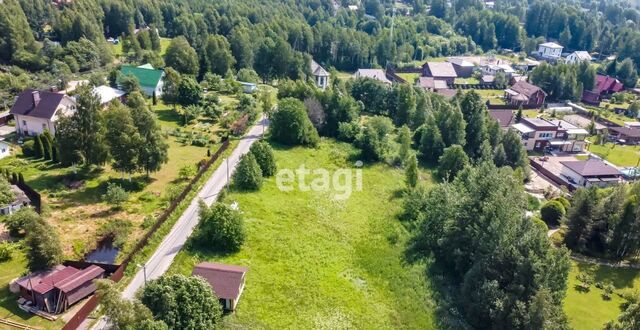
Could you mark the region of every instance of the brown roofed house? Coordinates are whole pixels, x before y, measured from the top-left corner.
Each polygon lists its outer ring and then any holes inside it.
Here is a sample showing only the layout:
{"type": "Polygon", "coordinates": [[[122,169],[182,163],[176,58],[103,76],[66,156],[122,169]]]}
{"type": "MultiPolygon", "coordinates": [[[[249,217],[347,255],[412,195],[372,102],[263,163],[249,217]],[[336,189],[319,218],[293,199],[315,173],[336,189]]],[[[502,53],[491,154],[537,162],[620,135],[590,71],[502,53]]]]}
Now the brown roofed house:
{"type": "Polygon", "coordinates": [[[600,159],[591,158],[586,160],[568,161],[560,162],[563,166],[561,172],[561,176],[565,177],[568,181],[577,186],[587,187],[594,186],[604,187],[619,183],[621,180],[622,174],[619,170],[600,159]]]}
{"type": "Polygon", "coordinates": [[[449,84],[453,84],[455,80],[458,76],[454,67],[452,63],[446,62],[426,62],[423,66],[423,76],[430,77],[440,80],[445,80],[449,84]]]}
{"type": "Polygon", "coordinates": [[[501,128],[506,129],[508,129],[511,125],[515,123],[515,118],[514,114],[512,110],[490,110],[489,113],[490,117],[494,119],[499,123],[501,128]]]}
{"type": "Polygon", "coordinates": [[[220,264],[216,263],[203,262],[195,266],[192,275],[203,277],[211,286],[214,292],[222,304],[225,310],[234,311],[244,288],[245,279],[245,275],[249,268],[240,266],[220,264]]]}
{"type": "Polygon", "coordinates": [[[539,87],[529,83],[525,81],[519,81],[509,88],[505,90],[505,96],[507,103],[514,106],[518,106],[539,107],[543,105],[547,94],[539,87]]]}
{"type": "Polygon", "coordinates": [[[609,127],[609,137],[616,140],[621,143],[634,145],[640,143],[640,129],[636,128],[628,127],[609,127]]]}
{"type": "Polygon", "coordinates": [[[27,89],[19,94],[10,112],[14,117],[16,121],[16,131],[21,135],[33,135],[42,134],[46,129],[55,136],[56,122],[60,116],[71,115],[75,112],[76,104],[75,100],[65,94],[27,89]]]}

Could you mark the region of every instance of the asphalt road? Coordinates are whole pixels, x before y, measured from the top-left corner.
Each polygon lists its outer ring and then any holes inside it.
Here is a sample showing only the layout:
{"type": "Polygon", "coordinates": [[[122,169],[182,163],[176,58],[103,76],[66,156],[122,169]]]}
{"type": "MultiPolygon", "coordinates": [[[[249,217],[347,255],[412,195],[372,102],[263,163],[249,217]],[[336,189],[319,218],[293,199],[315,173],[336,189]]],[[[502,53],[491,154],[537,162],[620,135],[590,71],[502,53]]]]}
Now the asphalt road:
{"type": "MultiPolygon", "coordinates": [[[[145,269],[147,281],[160,277],[168,270],[175,257],[182,248],[198,223],[198,200],[202,200],[210,206],[227,183],[227,177],[232,175],[241,156],[247,153],[254,142],[262,138],[264,130],[268,127],[269,123],[267,119],[263,117],[256,125],[252,127],[235,148],[228,159],[217,168],[184,212],[147,262],[144,268],[140,268],[123,292],[123,298],[132,299],[137,291],[145,285],[145,269]]],[[[103,317],[94,325],[92,329],[107,329],[106,319],[103,317]]]]}

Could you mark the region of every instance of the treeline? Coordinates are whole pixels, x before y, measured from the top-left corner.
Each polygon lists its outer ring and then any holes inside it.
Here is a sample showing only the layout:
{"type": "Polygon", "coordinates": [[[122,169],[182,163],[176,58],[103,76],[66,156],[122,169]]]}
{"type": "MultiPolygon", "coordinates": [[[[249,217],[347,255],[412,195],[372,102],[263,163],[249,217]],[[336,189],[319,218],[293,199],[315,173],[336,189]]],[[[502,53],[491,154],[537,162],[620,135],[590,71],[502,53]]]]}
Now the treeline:
{"type": "Polygon", "coordinates": [[[632,185],[618,185],[612,188],[602,189],[594,187],[581,189],[575,192],[566,216],[566,223],[568,227],[564,239],[565,243],[571,250],[591,256],[621,259],[637,256],[640,251],[640,208],[637,203],[640,195],[640,184],[632,185]]]}

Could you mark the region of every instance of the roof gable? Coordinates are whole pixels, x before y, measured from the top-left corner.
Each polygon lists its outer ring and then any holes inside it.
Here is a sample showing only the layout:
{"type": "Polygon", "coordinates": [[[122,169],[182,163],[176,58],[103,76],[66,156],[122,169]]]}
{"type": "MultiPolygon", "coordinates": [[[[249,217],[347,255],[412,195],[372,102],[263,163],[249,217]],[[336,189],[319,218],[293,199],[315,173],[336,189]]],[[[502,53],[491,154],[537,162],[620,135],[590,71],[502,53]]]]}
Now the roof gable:
{"type": "Polygon", "coordinates": [[[211,286],[217,297],[225,299],[237,299],[240,294],[240,290],[242,285],[245,273],[248,271],[248,268],[240,266],[228,265],[204,262],[195,266],[192,275],[194,275],[203,277],[211,286]]]}
{"type": "Polygon", "coordinates": [[[142,87],[154,88],[155,89],[158,85],[164,73],[162,70],[148,69],[148,68],[128,66],[126,65],[121,67],[120,71],[123,76],[132,75],[136,77],[142,87]]]}
{"type": "Polygon", "coordinates": [[[432,77],[439,77],[456,78],[457,74],[454,67],[453,67],[452,63],[446,62],[427,62],[426,64],[432,77]]]}
{"type": "Polygon", "coordinates": [[[530,97],[538,92],[541,92],[546,94],[540,87],[536,86],[525,81],[519,81],[514,84],[514,85],[510,87],[511,90],[524,95],[528,97],[530,97]]]}
{"type": "Polygon", "coordinates": [[[27,89],[19,94],[13,106],[10,111],[11,114],[23,115],[47,119],[51,119],[55,114],[60,104],[64,98],[72,99],[63,94],[45,91],[39,91],[31,89],[27,89]]]}

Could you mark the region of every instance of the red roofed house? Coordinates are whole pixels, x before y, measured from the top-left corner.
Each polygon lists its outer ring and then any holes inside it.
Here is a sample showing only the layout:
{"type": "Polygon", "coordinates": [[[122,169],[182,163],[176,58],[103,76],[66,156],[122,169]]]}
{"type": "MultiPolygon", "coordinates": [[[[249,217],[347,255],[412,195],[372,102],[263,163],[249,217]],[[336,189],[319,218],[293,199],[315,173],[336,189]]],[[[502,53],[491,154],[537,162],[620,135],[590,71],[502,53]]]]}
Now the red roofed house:
{"type": "Polygon", "coordinates": [[[76,106],[76,102],[71,98],[65,94],[27,89],[19,94],[15,103],[9,112],[13,114],[16,121],[16,130],[21,135],[33,135],[40,134],[47,130],[53,135],[55,135],[56,125],[56,121],[60,116],[71,115],[75,112],[76,106]]]}
{"type": "Polygon", "coordinates": [[[423,76],[427,77],[431,77],[437,80],[444,80],[449,84],[453,84],[455,80],[458,76],[454,67],[452,63],[446,62],[426,62],[423,66],[423,76]]]}
{"type": "Polygon", "coordinates": [[[539,107],[543,105],[547,94],[539,87],[529,83],[525,81],[519,81],[509,88],[505,90],[505,97],[508,104],[515,106],[522,106],[539,107]]]}
{"type": "Polygon", "coordinates": [[[597,75],[595,85],[593,90],[591,91],[588,90],[583,92],[582,99],[585,103],[595,104],[599,104],[603,96],[612,94],[620,92],[624,90],[624,85],[619,80],[609,76],[597,75]]]}
{"type": "Polygon", "coordinates": [[[72,305],[96,291],[94,280],[103,277],[105,270],[98,266],[92,265],[84,269],[79,269],[72,267],[59,265],[48,271],[36,272],[19,279],[15,282],[18,285],[21,297],[30,302],[32,307],[45,312],[58,314],[66,310],[72,305]]]}
{"type": "Polygon", "coordinates": [[[203,277],[211,286],[214,292],[222,304],[225,310],[234,311],[244,288],[245,279],[245,275],[249,268],[238,266],[204,262],[195,266],[192,275],[203,277]]]}

